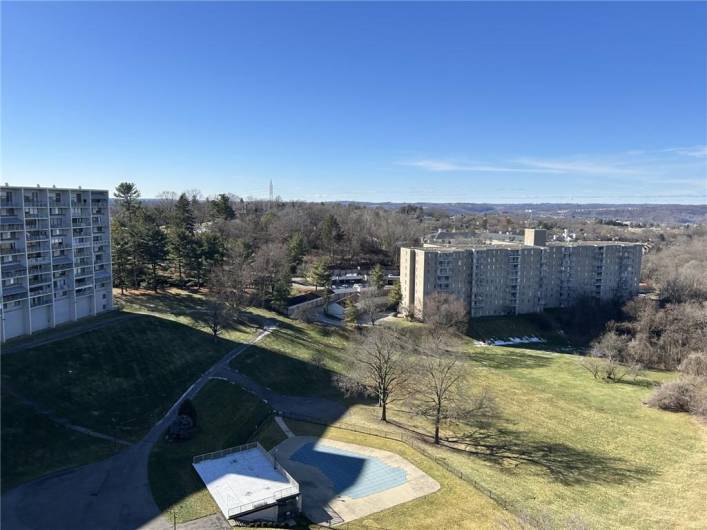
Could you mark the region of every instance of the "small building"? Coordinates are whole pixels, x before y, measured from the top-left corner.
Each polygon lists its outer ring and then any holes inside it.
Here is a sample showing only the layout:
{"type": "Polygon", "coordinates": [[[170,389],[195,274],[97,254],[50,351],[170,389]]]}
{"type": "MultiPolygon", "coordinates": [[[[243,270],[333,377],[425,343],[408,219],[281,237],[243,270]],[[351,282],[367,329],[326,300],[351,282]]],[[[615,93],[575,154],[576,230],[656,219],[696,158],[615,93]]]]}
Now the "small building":
{"type": "Polygon", "coordinates": [[[250,522],[261,521],[280,523],[295,518],[302,508],[302,503],[299,485],[281,465],[259,443],[255,442],[194,457],[193,466],[226,519],[231,519],[250,522]]]}

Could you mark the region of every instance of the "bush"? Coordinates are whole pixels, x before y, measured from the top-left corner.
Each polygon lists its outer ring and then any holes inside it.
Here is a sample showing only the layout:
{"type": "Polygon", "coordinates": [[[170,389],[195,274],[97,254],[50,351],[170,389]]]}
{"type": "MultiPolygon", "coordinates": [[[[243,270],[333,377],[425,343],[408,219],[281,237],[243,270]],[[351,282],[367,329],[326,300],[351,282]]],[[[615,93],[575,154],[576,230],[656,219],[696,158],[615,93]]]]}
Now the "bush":
{"type": "Polygon", "coordinates": [[[685,358],[681,363],[678,368],[679,371],[685,374],[700,377],[707,377],[707,353],[692,353],[685,358]]]}
{"type": "Polygon", "coordinates": [[[195,407],[190,399],[186,399],[179,405],[178,416],[187,416],[191,420],[193,427],[197,427],[197,413],[195,407]]]}
{"type": "Polygon", "coordinates": [[[694,403],[697,397],[697,385],[695,379],[690,377],[682,377],[676,380],[664,383],[649,397],[647,404],[653,407],[676,412],[691,412],[694,403]]]}
{"type": "Polygon", "coordinates": [[[696,415],[701,417],[707,419],[707,384],[696,390],[693,400],[691,404],[691,412],[696,415]]]}

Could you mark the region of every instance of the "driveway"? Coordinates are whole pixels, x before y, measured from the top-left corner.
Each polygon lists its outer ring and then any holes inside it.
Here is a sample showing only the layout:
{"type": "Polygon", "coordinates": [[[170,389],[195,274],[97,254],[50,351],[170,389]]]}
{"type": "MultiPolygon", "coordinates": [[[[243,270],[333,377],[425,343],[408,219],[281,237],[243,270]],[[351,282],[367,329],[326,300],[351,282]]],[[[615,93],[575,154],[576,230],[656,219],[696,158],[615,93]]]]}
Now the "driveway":
{"type": "MultiPolygon", "coordinates": [[[[78,530],[82,529],[99,530],[168,530],[174,527],[161,514],[153,500],[148,481],[147,467],[150,451],[168,425],[175,419],[179,404],[183,399],[193,397],[213,377],[224,372],[232,359],[269,334],[275,327],[270,324],[249,343],[242,345],[230,352],[198,378],[140,442],[105,460],[74,469],[57,473],[20,486],[2,496],[2,530],[78,530]]],[[[204,528],[214,527],[206,520],[204,528]]],[[[190,522],[189,528],[199,528],[190,522]]]]}

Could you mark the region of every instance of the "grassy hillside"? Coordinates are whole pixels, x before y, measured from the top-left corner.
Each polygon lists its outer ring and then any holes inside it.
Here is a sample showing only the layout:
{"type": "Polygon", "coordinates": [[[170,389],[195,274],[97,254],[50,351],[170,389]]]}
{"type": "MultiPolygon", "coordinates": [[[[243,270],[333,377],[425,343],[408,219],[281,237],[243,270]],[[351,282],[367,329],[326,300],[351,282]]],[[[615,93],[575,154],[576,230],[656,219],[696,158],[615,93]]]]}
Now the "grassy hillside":
{"type": "MultiPolygon", "coordinates": [[[[600,383],[578,365],[578,356],[519,348],[479,347],[467,338],[461,348],[473,373],[470,384],[477,388],[488,387],[498,402],[499,417],[489,426],[474,432],[468,453],[440,448],[437,452],[518,508],[535,512],[548,512],[561,521],[576,516],[597,528],[663,528],[668,527],[699,528],[699,521],[707,520],[707,507],[703,495],[707,488],[707,429],[688,416],[650,409],[642,404],[655,384],[673,375],[651,371],[637,380],[619,384],[600,383]]],[[[274,390],[299,395],[326,395],[332,392],[329,374],[301,383],[301,374],[311,369],[313,352],[326,352],[326,368],[334,373],[342,367],[343,343],[328,336],[322,336],[311,325],[291,322],[289,331],[261,344],[262,349],[252,351],[240,368],[274,390]],[[248,368],[276,366],[274,370],[248,368]]],[[[428,433],[431,427],[400,407],[391,413],[392,421],[428,433]]],[[[377,411],[372,407],[358,405],[350,410],[345,419],[374,424],[377,411]]]]}
{"type": "Polygon", "coordinates": [[[282,319],[278,328],[255,347],[251,348],[233,360],[231,366],[263,384],[284,394],[342,398],[332,383],[332,377],[343,370],[346,344],[348,339],[347,331],[317,325],[282,319]]]}
{"type": "Polygon", "coordinates": [[[4,389],[1,396],[2,404],[1,410],[2,476],[1,486],[4,491],[37,476],[64,468],[77,466],[109,456],[117,449],[114,443],[76,432],[54,422],[26,405],[4,389]]]}
{"type": "MultiPolygon", "coordinates": [[[[256,328],[244,325],[232,330],[216,341],[202,329],[199,319],[203,298],[179,291],[168,295],[143,293],[118,298],[126,313],[136,316],[107,324],[101,328],[0,357],[3,386],[74,424],[130,441],[139,440],[198,376],[226,353],[254,335],[256,328]]],[[[3,477],[12,485],[34,478],[50,471],[95,460],[112,452],[112,443],[70,431],[3,394],[2,428],[3,438],[3,477]]],[[[71,331],[73,326],[65,326],[62,331],[71,331]]],[[[83,322],[73,325],[79,328],[83,322]]]]}
{"type": "MultiPolygon", "coordinates": [[[[176,443],[161,441],[156,444],[150,456],[149,467],[149,478],[153,496],[160,509],[167,514],[175,513],[179,523],[218,512],[217,507],[192,466],[193,456],[243,444],[257,436],[256,430],[270,415],[271,409],[258,399],[235,385],[219,380],[209,381],[193,401],[197,412],[198,430],[193,439],[176,443]]],[[[269,449],[285,437],[269,423],[260,432],[263,445],[269,449]]]]}

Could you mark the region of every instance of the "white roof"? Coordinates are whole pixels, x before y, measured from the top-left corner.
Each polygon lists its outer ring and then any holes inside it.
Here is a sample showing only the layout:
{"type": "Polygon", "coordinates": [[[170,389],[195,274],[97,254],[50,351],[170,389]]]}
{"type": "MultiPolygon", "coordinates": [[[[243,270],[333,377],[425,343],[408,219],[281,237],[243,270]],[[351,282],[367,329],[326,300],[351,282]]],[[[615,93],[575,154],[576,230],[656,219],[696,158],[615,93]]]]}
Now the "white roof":
{"type": "Polygon", "coordinates": [[[257,445],[237,452],[233,452],[214,458],[206,458],[194,463],[194,467],[206,486],[209,492],[226,518],[250,511],[259,507],[273,504],[278,499],[299,493],[299,485],[278,465],[270,457],[261,446],[257,445]]]}

